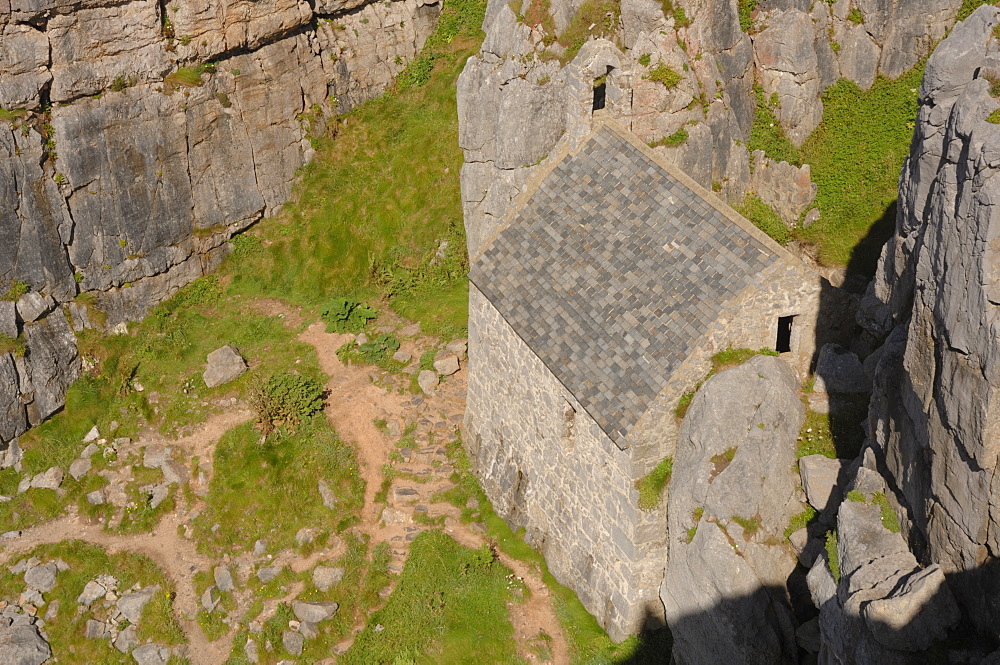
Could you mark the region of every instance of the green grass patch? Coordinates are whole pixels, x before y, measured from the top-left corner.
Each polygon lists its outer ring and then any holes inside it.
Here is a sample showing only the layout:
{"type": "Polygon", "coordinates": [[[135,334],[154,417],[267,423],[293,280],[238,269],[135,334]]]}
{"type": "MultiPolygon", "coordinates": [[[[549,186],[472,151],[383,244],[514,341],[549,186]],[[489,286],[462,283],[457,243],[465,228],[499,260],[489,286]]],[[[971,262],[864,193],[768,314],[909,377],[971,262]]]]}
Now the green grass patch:
{"type": "Polygon", "coordinates": [[[679,420],[683,420],[692,401],[696,391],[689,391],[682,394],[674,411],[675,417],[679,420]]]}
{"type": "Polygon", "coordinates": [[[467,56],[477,50],[465,31],[478,32],[485,3],[469,0],[447,2],[437,29],[441,39],[425,48],[438,49],[425,85],[404,87],[396,94],[383,95],[350,111],[334,137],[319,138],[316,159],[303,169],[296,195],[277,218],[263,220],[222,270],[232,281],[231,291],[249,296],[275,297],[308,309],[327,308],[335,297],[358,303],[383,303],[403,316],[420,321],[424,333],[462,336],[467,326],[467,262],[459,181],[463,158],[458,142],[455,82],[467,56]],[[442,258],[437,257],[443,241],[447,241],[442,258]]]}
{"type": "Polygon", "coordinates": [[[827,554],[827,563],[832,576],[835,582],[839,584],[840,577],[838,545],[837,530],[832,530],[827,533],[825,543],[825,550],[827,554]]]}
{"type": "Polygon", "coordinates": [[[415,541],[398,585],[384,607],[373,615],[353,646],[338,662],[364,664],[399,663],[400,659],[423,660],[432,654],[434,663],[497,663],[518,661],[506,604],[517,600],[522,588],[486,546],[476,551],[466,549],[438,530],[423,532],[415,541]],[[384,629],[378,632],[373,629],[380,624],[384,629]]]}
{"type": "Polygon", "coordinates": [[[881,520],[884,527],[891,532],[896,533],[901,533],[901,526],[895,512],[892,508],[886,496],[883,492],[876,492],[872,497],[872,505],[878,505],[881,512],[881,520]]]}
{"type": "Polygon", "coordinates": [[[661,61],[647,73],[644,78],[664,85],[668,90],[676,87],[682,79],[682,75],[661,61]]]}
{"type": "Polygon", "coordinates": [[[801,529],[806,527],[814,521],[818,516],[818,512],[811,506],[805,503],[803,504],[804,511],[794,515],[790,518],[789,525],[785,530],[784,537],[786,541],[790,538],[791,534],[801,529]]]}
{"type": "Polygon", "coordinates": [[[988,4],[992,4],[996,5],[998,3],[988,0],[964,0],[964,1],[959,10],[957,16],[957,21],[964,21],[977,9],[983,5],[988,4]]]}
{"type": "Polygon", "coordinates": [[[755,195],[750,195],[740,204],[733,208],[781,246],[787,245],[793,238],[793,233],[785,224],[776,211],[755,195]]]}
{"type": "Polygon", "coordinates": [[[850,10],[847,16],[847,19],[856,25],[860,25],[864,23],[864,17],[861,11],[856,7],[850,10]]]}
{"type": "Polygon", "coordinates": [[[709,376],[725,369],[743,364],[752,358],[757,355],[776,356],[781,355],[771,349],[762,349],[756,350],[744,348],[734,348],[730,347],[715,354],[711,358],[713,372],[709,376]]]}
{"type": "Polygon", "coordinates": [[[742,527],[745,539],[749,540],[760,530],[761,524],[761,520],[760,516],[756,516],[748,518],[734,515],[730,518],[742,527]]]}
{"type": "Polygon", "coordinates": [[[639,493],[639,507],[644,510],[652,510],[659,506],[661,494],[663,490],[669,482],[672,474],[672,457],[667,457],[660,462],[651,472],[635,483],[639,493]]]}
{"type": "Polygon", "coordinates": [[[802,231],[802,238],[819,246],[819,261],[829,265],[849,266],[853,271],[868,275],[873,274],[882,246],[894,230],[899,172],[908,153],[918,107],[916,91],[922,82],[923,64],[894,80],[879,76],[870,90],[863,91],[851,81],[841,80],[823,93],[824,112],[822,122],[801,147],[801,160],[811,166],[812,179],[819,186],[816,202],[821,214],[820,220],[802,231]]]}
{"type": "Polygon", "coordinates": [[[455,43],[466,45],[470,42],[481,43],[483,36],[481,29],[485,16],[486,2],[482,0],[446,0],[434,31],[427,39],[423,49],[417,58],[410,62],[397,78],[397,83],[401,89],[423,86],[431,80],[436,64],[438,60],[450,61],[456,52],[455,43]]]}
{"type": "Polygon", "coordinates": [[[653,148],[660,147],[660,146],[673,147],[678,146],[686,142],[689,137],[689,133],[685,129],[681,128],[676,132],[668,136],[662,138],[656,141],[649,142],[648,145],[653,148]]]}
{"type": "Polygon", "coordinates": [[[854,396],[840,395],[834,398],[837,403],[831,406],[831,413],[824,414],[813,411],[807,407],[806,414],[797,442],[797,458],[820,453],[832,459],[852,459],[858,455],[864,442],[865,434],[861,424],[868,414],[868,399],[864,396],[854,396]]]}
{"type": "Polygon", "coordinates": [[[992,124],[1000,124],[1000,109],[997,109],[987,116],[986,121],[992,124]]]}
{"type": "Polygon", "coordinates": [[[296,532],[303,527],[318,524],[333,525],[356,514],[362,503],[363,482],[358,475],[356,459],[353,450],[339,439],[321,415],[305,424],[294,433],[277,440],[266,439],[262,444],[260,434],[248,423],[232,429],[221,438],[215,451],[214,474],[207,497],[207,509],[194,522],[200,550],[213,554],[233,553],[251,548],[257,539],[265,539],[273,550],[291,546],[296,532]],[[322,478],[339,499],[335,511],[324,507],[317,486],[322,478]],[[212,527],[216,524],[221,526],[213,534],[212,527]]]}
{"type": "Polygon", "coordinates": [[[28,116],[28,111],[24,109],[5,109],[0,106],[0,122],[4,122],[12,124],[28,116]]]}
{"type": "Polygon", "coordinates": [[[24,341],[21,337],[13,338],[2,335],[0,335],[0,356],[7,354],[12,354],[16,357],[23,357],[26,350],[26,346],[24,341]]]}
{"type": "MultiPolygon", "coordinates": [[[[184,637],[173,611],[173,589],[166,577],[151,559],[142,555],[127,553],[110,554],[102,548],[72,540],[56,544],[39,546],[10,563],[35,555],[45,562],[61,558],[70,568],[57,574],[55,589],[45,595],[47,602],[59,601],[60,609],[55,619],[45,623],[54,654],[63,662],[123,665],[134,662],[131,657],[114,649],[108,640],[85,639],[85,624],[88,619],[105,617],[107,613],[100,602],[94,603],[88,611],[78,614],[76,600],[87,583],[102,574],[113,574],[119,581],[119,595],[137,583],[142,587],[160,585],[160,590],[143,610],[143,615],[137,625],[139,642],[154,641],[168,646],[184,643],[184,637]]],[[[15,601],[24,587],[23,577],[12,575],[4,568],[0,578],[0,598],[15,601]]]]}
{"type": "Polygon", "coordinates": [[[756,8],[757,0],[738,0],[738,13],[741,30],[748,33],[751,31],[753,25],[752,14],[756,8]]]}
{"type": "Polygon", "coordinates": [[[867,499],[865,495],[861,492],[857,490],[852,490],[847,493],[847,499],[853,502],[867,504],[867,499]]]}
{"type": "Polygon", "coordinates": [[[620,0],[586,0],[580,7],[577,12],[564,31],[558,36],[558,42],[566,49],[560,60],[564,64],[572,60],[586,41],[592,36],[613,38],[616,30],[621,12],[620,0]]]}
{"type": "Polygon", "coordinates": [[[360,345],[355,341],[351,341],[338,348],[336,352],[337,357],[345,364],[364,364],[378,366],[390,372],[399,372],[406,364],[397,362],[392,359],[393,354],[400,348],[400,342],[392,334],[381,334],[360,345]]]}

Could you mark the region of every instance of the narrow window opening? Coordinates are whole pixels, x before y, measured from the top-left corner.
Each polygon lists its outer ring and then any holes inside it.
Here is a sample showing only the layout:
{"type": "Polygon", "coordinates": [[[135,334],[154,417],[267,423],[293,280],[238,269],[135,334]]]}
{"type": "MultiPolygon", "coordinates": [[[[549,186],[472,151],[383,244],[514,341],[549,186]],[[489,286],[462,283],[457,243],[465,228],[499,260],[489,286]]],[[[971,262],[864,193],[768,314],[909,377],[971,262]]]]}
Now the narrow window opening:
{"type": "Polygon", "coordinates": [[[780,353],[791,352],[791,340],[794,316],[785,316],[778,319],[777,333],[775,350],[780,353]]]}
{"type": "Polygon", "coordinates": [[[607,79],[613,68],[612,66],[607,66],[607,70],[605,74],[594,80],[593,93],[593,103],[592,107],[593,111],[598,111],[604,109],[606,105],[606,91],[607,79]]]}
{"type": "Polygon", "coordinates": [[[563,427],[562,436],[564,451],[568,454],[573,453],[575,445],[574,431],[576,411],[569,402],[565,402],[563,409],[563,427]]]}

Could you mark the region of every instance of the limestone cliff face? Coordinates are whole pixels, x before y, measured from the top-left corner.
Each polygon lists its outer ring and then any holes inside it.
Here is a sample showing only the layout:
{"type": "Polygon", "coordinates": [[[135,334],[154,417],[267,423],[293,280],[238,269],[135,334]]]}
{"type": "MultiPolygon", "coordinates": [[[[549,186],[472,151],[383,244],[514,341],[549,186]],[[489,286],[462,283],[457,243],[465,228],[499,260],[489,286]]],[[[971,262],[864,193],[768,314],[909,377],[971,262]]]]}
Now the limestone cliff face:
{"type": "Polygon", "coordinates": [[[1000,604],[996,591],[1000,582],[1000,476],[997,472],[1000,447],[1000,240],[1000,216],[995,208],[1000,199],[1000,126],[986,120],[1000,105],[990,94],[992,82],[1000,73],[1000,42],[994,29],[1000,22],[1000,10],[985,5],[953,31],[930,58],[920,93],[921,106],[910,156],[902,172],[897,232],[884,249],[876,281],[870,289],[859,319],[871,331],[885,335],[891,331],[878,371],[869,421],[877,466],[898,500],[900,517],[911,548],[922,564],[938,563],[947,575],[967,621],[999,638],[1000,604]]]}
{"type": "Polygon", "coordinates": [[[0,374],[13,376],[0,389],[0,446],[61,405],[62,392],[79,371],[71,328],[88,325],[87,309],[73,303],[69,320],[61,307],[86,290],[106,316],[107,327],[143,317],[149,307],[219,265],[231,235],[275,211],[289,198],[295,171],[312,157],[311,137],[322,131],[326,117],[381,93],[421,47],[438,17],[440,4],[423,0],[384,2],[278,0],[209,2],[70,0],[0,0],[0,108],[10,112],[0,115],[0,295],[15,281],[31,286],[30,302],[0,303],[0,334],[26,340],[25,357],[0,356],[0,374]]]}
{"type": "MultiPolygon", "coordinates": [[[[491,0],[485,23],[487,38],[478,57],[470,59],[459,84],[460,142],[467,157],[462,176],[466,226],[472,255],[510,208],[512,200],[547,155],[557,152],[561,142],[573,142],[590,132],[594,79],[607,75],[607,111],[644,140],[656,141],[684,129],[689,136],[680,146],[658,148],[707,189],[715,183],[730,200],[740,200],[751,186],[750,157],[746,148],[756,104],[755,77],[767,98],[777,97],[777,116],[792,141],[800,145],[822,119],[821,93],[843,76],[868,89],[878,73],[897,77],[925,57],[954,21],[962,0],[838,0],[834,3],[805,0],[769,0],[758,3],[749,34],[741,26],[737,0],[689,0],[672,4],[683,7],[688,22],[683,26],[655,0],[623,0],[615,38],[621,48],[606,40],[591,41],[563,68],[555,57],[562,49],[542,27],[516,15],[507,0],[491,0]],[[647,77],[662,62],[683,76],[671,90],[647,77]]],[[[566,28],[582,1],[553,0],[550,4],[556,33],[566,28]]],[[[776,202],[797,195],[773,192],[776,202]]],[[[532,3],[527,0],[520,5],[523,13],[532,3]]]]}

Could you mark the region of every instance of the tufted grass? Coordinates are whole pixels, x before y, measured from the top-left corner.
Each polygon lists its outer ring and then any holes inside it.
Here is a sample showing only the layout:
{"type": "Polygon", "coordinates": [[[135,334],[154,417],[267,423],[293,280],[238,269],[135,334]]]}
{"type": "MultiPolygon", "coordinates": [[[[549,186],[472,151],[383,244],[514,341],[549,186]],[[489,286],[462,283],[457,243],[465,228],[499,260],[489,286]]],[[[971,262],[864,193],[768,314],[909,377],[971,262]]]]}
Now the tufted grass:
{"type": "Polygon", "coordinates": [[[265,539],[272,550],[292,546],[296,531],[307,526],[325,525],[336,531],[339,525],[348,525],[362,503],[364,482],[358,476],[355,454],[349,446],[341,442],[326,422],[325,417],[321,415],[301,426],[294,434],[260,443],[261,435],[250,423],[238,426],[223,435],[216,447],[213,476],[206,499],[207,509],[193,522],[200,550],[216,555],[251,549],[256,539],[265,539]],[[317,486],[320,479],[325,480],[338,499],[337,509],[331,510],[323,505],[317,486]],[[217,524],[219,528],[213,532],[212,527],[217,524]]]}
{"type": "Polygon", "coordinates": [[[639,492],[638,506],[644,510],[652,510],[659,506],[662,492],[670,480],[672,473],[672,457],[666,457],[652,471],[637,482],[636,486],[639,492]]]}
{"type": "Polygon", "coordinates": [[[758,196],[750,195],[741,204],[734,206],[734,209],[780,245],[787,245],[794,237],[792,231],[788,228],[775,210],[765,203],[758,196]]]}
{"type": "Polygon", "coordinates": [[[384,302],[402,316],[420,321],[424,331],[453,338],[463,335],[467,326],[467,263],[459,181],[464,156],[459,148],[455,83],[467,57],[476,51],[479,43],[467,35],[467,22],[475,20],[480,2],[456,2],[452,23],[438,24],[443,36],[435,42],[435,54],[426,80],[372,100],[333,121],[336,132],[319,140],[316,159],[303,169],[292,200],[277,217],[261,221],[249,234],[246,250],[223,267],[223,273],[231,278],[233,291],[250,296],[276,297],[306,308],[318,308],[336,296],[367,302],[384,302]],[[443,260],[434,260],[442,239],[449,243],[443,260]]]}

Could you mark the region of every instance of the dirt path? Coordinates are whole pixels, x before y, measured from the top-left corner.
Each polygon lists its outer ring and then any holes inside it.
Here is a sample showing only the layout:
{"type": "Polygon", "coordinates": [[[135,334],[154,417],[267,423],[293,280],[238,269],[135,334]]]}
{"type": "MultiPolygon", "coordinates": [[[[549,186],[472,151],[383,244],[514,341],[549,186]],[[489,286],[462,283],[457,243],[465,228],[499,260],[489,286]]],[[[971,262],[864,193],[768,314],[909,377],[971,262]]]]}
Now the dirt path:
{"type": "MultiPolygon", "coordinates": [[[[433,395],[413,395],[408,392],[409,375],[393,376],[368,366],[343,365],[335,351],[354,336],[325,333],[323,324],[312,324],[298,338],[314,347],[328,380],[327,417],[343,439],[354,444],[366,486],[361,522],[353,528],[369,536],[369,546],[388,542],[392,556],[389,568],[392,573],[401,573],[413,541],[424,529],[439,528],[443,517],[444,531],[465,547],[478,548],[487,543],[482,533],[460,522],[460,509],[434,498],[437,493],[454,487],[450,477],[454,470],[443,445],[453,439],[463,418],[465,405],[465,368],[442,383],[433,395]],[[383,468],[391,468],[394,475],[384,502],[375,501],[384,481],[383,468]]],[[[197,553],[195,541],[182,534],[205,505],[199,497],[189,506],[178,491],[178,508],[163,517],[151,533],[124,536],[107,533],[104,526],[72,512],[64,517],[24,531],[19,539],[0,544],[0,565],[42,544],[78,539],[114,552],[133,552],[148,556],[161,568],[177,592],[173,607],[186,637],[190,662],[194,665],[216,665],[229,658],[237,623],[225,636],[210,642],[195,620],[202,606],[194,585],[195,571],[212,571],[219,561],[197,553]]],[[[497,551],[500,561],[522,580],[529,592],[526,601],[509,606],[519,655],[529,663],[542,660],[531,649],[545,633],[555,665],[570,663],[566,641],[554,611],[547,588],[534,568],[497,551]]],[[[158,443],[181,453],[175,457],[186,461],[197,455],[204,476],[190,479],[195,498],[206,494],[211,478],[215,445],[226,431],[252,418],[252,413],[234,404],[229,412],[216,414],[186,437],[170,441],[147,432],[131,448],[136,449],[158,443]]],[[[319,552],[306,557],[289,549],[278,554],[270,565],[284,565],[299,573],[318,563],[319,552]]],[[[265,302],[269,315],[283,315],[289,327],[300,327],[299,315],[276,301],[265,302]]],[[[257,621],[266,620],[282,601],[290,601],[301,589],[301,582],[291,586],[285,598],[269,599],[257,621]]],[[[237,589],[233,595],[238,607],[229,616],[238,622],[253,599],[248,590],[237,589]]],[[[403,349],[417,356],[434,341],[427,338],[404,340],[403,349]]],[[[254,559],[247,553],[226,561],[234,570],[251,570],[254,559]]],[[[364,616],[348,639],[335,647],[340,654],[364,626],[364,616]]],[[[391,587],[382,591],[387,598],[391,587]]]]}
{"type": "MultiPolygon", "coordinates": [[[[487,544],[483,535],[460,522],[460,510],[449,504],[433,501],[434,494],[454,487],[449,478],[454,471],[442,445],[453,439],[463,418],[465,403],[465,370],[461,370],[438,386],[434,395],[413,396],[391,384],[374,369],[362,366],[344,366],[336,356],[335,350],[354,337],[326,333],[322,324],[308,326],[298,337],[316,349],[322,369],[329,377],[328,388],[330,392],[326,414],[341,437],[355,445],[366,484],[365,500],[360,528],[371,537],[371,544],[389,543],[392,554],[391,571],[401,573],[413,539],[423,530],[438,527],[414,520],[421,514],[432,520],[444,516],[445,531],[461,545],[475,549],[487,544]],[[395,474],[384,504],[374,501],[383,482],[385,465],[391,466],[395,474]],[[412,442],[402,450],[395,445],[406,431],[412,442]],[[386,422],[386,428],[376,427],[375,420],[386,422]],[[389,456],[394,449],[399,455],[389,456]]],[[[499,560],[522,580],[530,592],[527,600],[510,608],[520,656],[530,663],[540,659],[528,646],[542,633],[551,637],[552,662],[561,665],[570,663],[566,640],[553,608],[550,595],[537,570],[498,551],[499,560]]],[[[416,352],[417,346],[412,342],[403,345],[405,351],[416,352]]],[[[337,646],[347,648],[351,640],[337,646]]]]}

